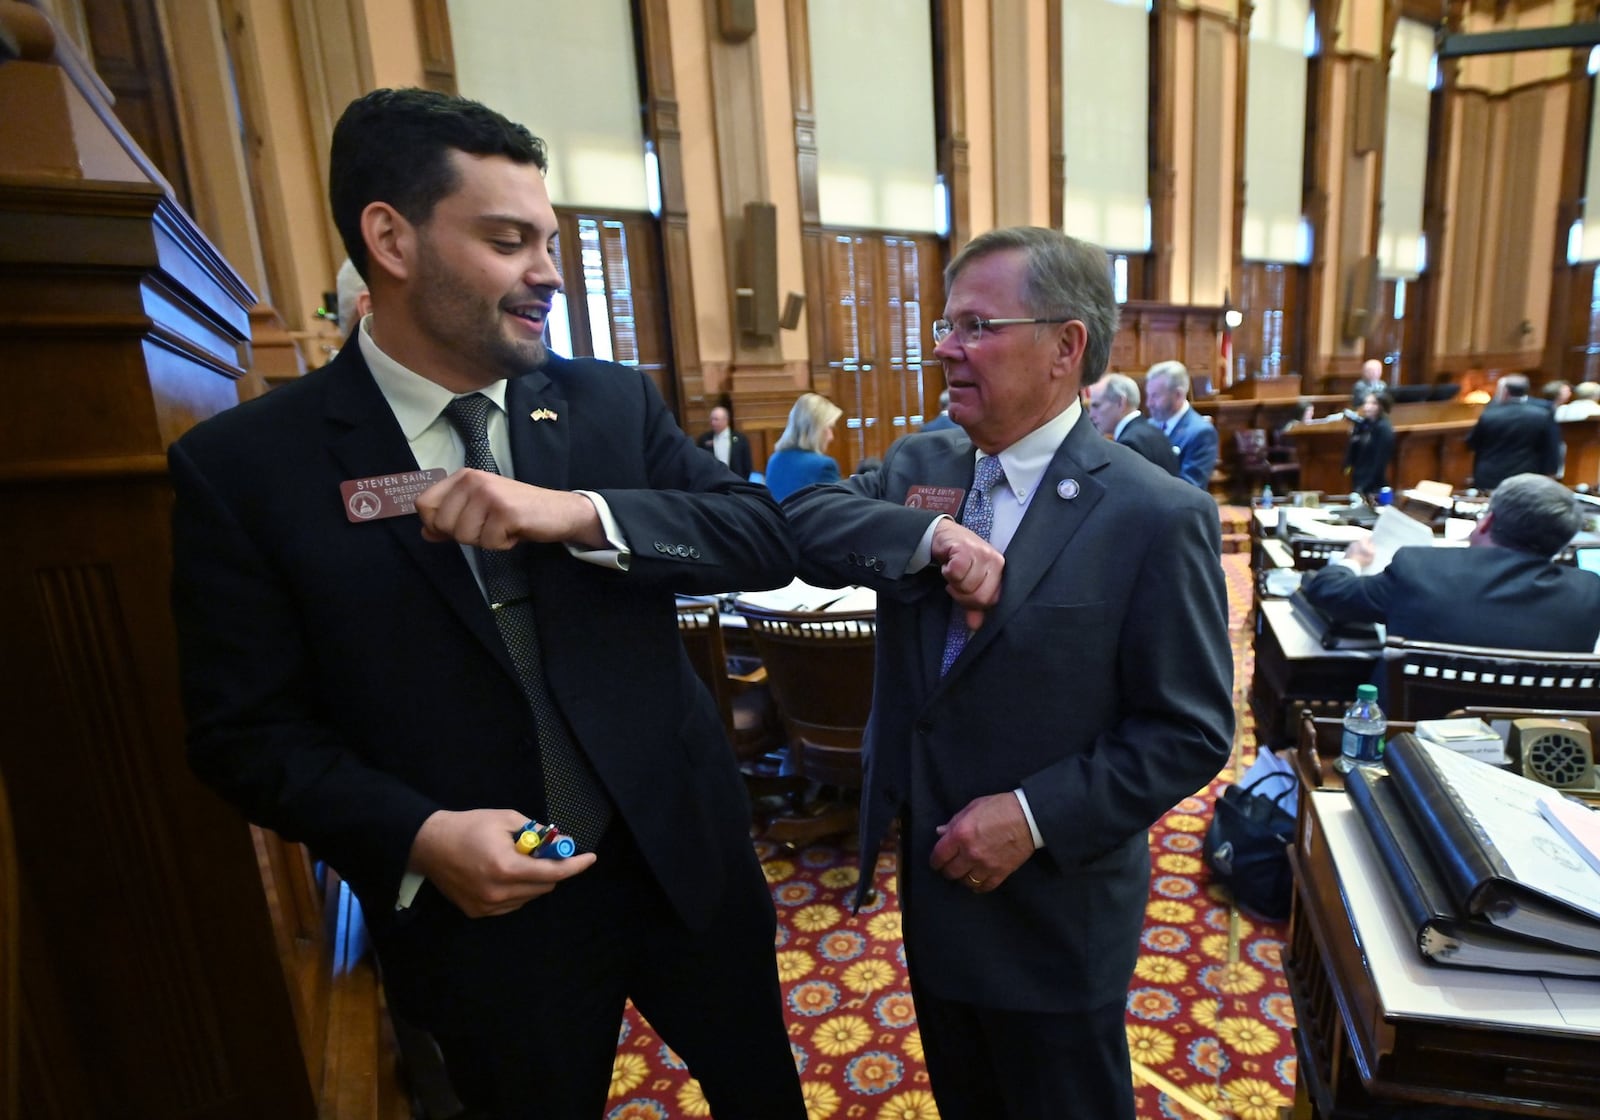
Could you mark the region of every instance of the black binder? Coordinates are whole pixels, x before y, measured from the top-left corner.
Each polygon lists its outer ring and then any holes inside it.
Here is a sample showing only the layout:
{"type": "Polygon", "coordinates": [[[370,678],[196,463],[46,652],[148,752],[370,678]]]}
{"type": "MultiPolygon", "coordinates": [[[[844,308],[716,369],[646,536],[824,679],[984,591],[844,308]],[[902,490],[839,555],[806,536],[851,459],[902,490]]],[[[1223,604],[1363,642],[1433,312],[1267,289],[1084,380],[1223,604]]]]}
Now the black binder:
{"type": "Polygon", "coordinates": [[[1568,976],[1600,977],[1600,955],[1563,949],[1551,944],[1505,932],[1484,921],[1463,916],[1443,884],[1433,860],[1403,804],[1393,778],[1369,767],[1358,767],[1346,776],[1346,789],[1386,872],[1385,880],[1414,934],[1419,952],[1426,960],[1443,965],[1568,976]]]}

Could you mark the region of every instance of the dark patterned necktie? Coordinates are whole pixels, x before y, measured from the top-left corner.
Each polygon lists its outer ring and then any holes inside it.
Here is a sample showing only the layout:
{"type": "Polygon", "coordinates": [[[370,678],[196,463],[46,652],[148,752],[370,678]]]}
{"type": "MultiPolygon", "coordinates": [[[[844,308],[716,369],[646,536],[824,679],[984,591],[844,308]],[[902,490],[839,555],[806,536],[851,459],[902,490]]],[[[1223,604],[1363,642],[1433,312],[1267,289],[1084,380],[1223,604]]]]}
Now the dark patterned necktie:
{"type": "MultiPolygon", "coordinates": [[[[542,657],[535,624],[528,571],[511,550],[476,549],[482,585],[535,719],[545,792],[547,817],[585,851],[593,850],[609,822],[612,807],[592,769],[580,751],[550,695],[542,667],[542,657]]],[[[489,473],[500,473],[489,442],[487,421],[494,402],[480,393],[454,399],[443,412],[462,439],[466,449],[465,466],[489,473]]]]}
{"type": "MultiPolygon", "coordinates": [[[[990,537],[993,526],[994,508],[989,496],[992,489],[1004,479],[1004,469],[998,456],[987,456],[977,461],[974,481],[962,511],[961,524],[987,541],[990,537]]],[[[968,641],[970,632],[967,625],[965,609],[952,601],[950,620],[940,670],[941,677],[947,673],[968,641]]]]}

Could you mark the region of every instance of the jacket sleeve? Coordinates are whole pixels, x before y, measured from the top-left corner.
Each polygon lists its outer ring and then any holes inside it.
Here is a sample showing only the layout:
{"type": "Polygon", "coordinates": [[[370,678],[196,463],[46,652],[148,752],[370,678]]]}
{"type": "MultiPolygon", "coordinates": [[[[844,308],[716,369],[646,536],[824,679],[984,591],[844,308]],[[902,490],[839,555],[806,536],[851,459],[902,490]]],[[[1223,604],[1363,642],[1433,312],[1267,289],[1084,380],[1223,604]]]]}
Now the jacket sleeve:
{"type": "Polygon", "coordinates": [[[1330,563],[1303,584],[1302,588],[1307,599],[1337,621],[1386,622],[1395,582],[1389,567],[1377,575],[1361,576],[1339,563],[1330,563]]]}
{"type": "Polygon", "coordinates": [[[1215,426],[1201,418],[1195,434],[1182,448],[1180,473],[1186,480],[1203,489],[1208,487],[1210,476],[1217,462],[1219,440],[1215,426]]]}

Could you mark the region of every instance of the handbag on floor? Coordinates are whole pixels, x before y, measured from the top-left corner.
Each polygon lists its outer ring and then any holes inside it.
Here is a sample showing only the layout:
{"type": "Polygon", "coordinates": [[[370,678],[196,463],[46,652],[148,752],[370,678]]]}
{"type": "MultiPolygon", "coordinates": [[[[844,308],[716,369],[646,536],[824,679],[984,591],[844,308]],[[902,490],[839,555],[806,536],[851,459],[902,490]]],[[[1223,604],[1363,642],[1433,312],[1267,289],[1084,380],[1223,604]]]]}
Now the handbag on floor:
{"type": "Polygon", "coordinates": [[[1296,818],[1283,804],[1295,794],[1295,775],[1275,770],[1248,783],[1226,786],[1215,802],[1212,819],[1205,837],[1203,855],[1215,881],[1224,886],[1241,908],[1268,919],[1282,921],[1289,917],[1293,886],[1287,846],[1293,839],[1296,818]]]}

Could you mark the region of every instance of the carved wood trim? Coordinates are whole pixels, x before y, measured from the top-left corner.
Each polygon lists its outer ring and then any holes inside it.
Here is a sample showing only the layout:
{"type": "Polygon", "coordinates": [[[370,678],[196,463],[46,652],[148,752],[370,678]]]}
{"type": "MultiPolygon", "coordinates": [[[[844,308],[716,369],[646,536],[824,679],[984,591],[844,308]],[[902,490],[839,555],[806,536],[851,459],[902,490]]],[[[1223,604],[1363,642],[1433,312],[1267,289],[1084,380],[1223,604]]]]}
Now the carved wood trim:
{"type": "Polygon", "coordinates": [[[425,86],[429,89],[450,94],[458,93],[449,16],[446,0],[412,0],[425,86]]]}
{"type": "MultiPolygon", "coordinates": [[[[1332,61],[1320,55],[1311,60],[1307,91],[1306,146],[1302,171],[1304,211],[1312,228],[1312,252],[1307,272],[1302,328],[1304,364],[1302,368],[1303,384],[1312,385],[1326,372],[1330,354],[1324,349],[1323,338],[1328,287],[1328,216],[1331,199],[1332,144],[1324,122],[1332,99],[1332,61]]],[[[1311,0],[1319,39],[1326,43],[1334,38],[1340,0],[1311,0]]]]}
{"type": "Polygon", "coordinates": [[[939,0],[933,18],[936,123],[939,169],[945,181],[949,214],[948,255],[956,253],[972,237],[971,190],[971,173],[966,125],[967,120],[965,39],[963,35],[964,0],[939,0]]]}
{"type": "MultiPolygon", "coordinates": [[[[1568,154],[1563,162],[1553,237],[1554,247],[1542,369],[1551,377],[1567,377],[1566,352],[1569,337],[1574,268],[1566,262],[1567,240],[1572,224],[1581,216],[1590,121],[1595,82],[1586,73],[1587,51],[1575,50],[1569,56],[1569,90],[1563,149],[1568,154]]],[[[1594,20],[1597,5],[1594,0],[1580,0],[1574,15],[1576,21],[1594,20]]],[[[1589,190],[1600,191],[1600,184],[1590,184],[1589,190]]]]}
{"type": "Polygon", "coordinates": [[[1154,0],[1154,9],[1150,25],[1151,44],[1149,55],[1152,61],[1149,71],[1151,134],[1148,146],[1150,174],[1149,189],[1152,213],[1151,267],[1145,294],[1157,301],[1170,301],[1175,247],[1176,195],[1176,173],[1172,154],[1175,141],[1176,92],[1173,77],[1176,65],[1177,0],[1154,0]]]}
{"type": "MultiPolygon", "coordinates": [[[[1229,275],[1225,283],[1225,290],[1232,290],[1234,300],[1238,299],[1239,286],[1243,283],[1243,230],[1246,200],[1246,147],[1248,123],[1249,39],[1255,4],[1250,0],[1239,0],[1235,76],[1234,133],[1233,218],[1230,249],[1229,275]]],[[[1232,370],[1223,370],[1222,385],[1232,385],[1232,370]]]]}
{"type": "Polygon", "coordinates": [[[1052,228],[1064,229],[1064,197],[1066,182],[1066,154],[1064,140],[1062,0],[1045,0],[1047,53],[1046,79],[1047,85],[1047,126],[1049,137],[1049,218],[1052,228]]]}
{"type": "Polygon", "coordinates": [[[698,321],[693,284],[686,189],[684,184],[682,145],[667,0],[634,0],[634,16],[640,50],[641,80],[645,136],[655,147],[660,172],[661,206],[659,232],[665,278],[677,413],[686,419],[689,400],[700,394],[703,372],[698,342],[698,321]]]}
{"type": "Polygon", "coordinates": [[[818,190],[818,156],[809,33],[809,16],[807,0],[785,0],[786,39],[794,120],[794,137],[805,290],[808,304],[807,335],[811,387],[818,392],[818,373],[826,369],[825,299],[824,264],[818,190]]]}

